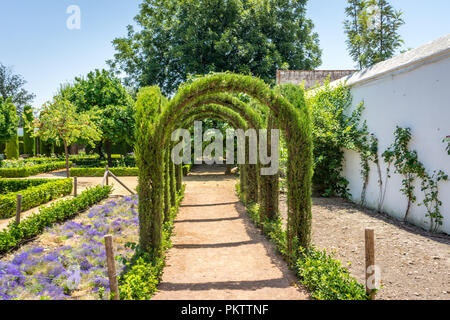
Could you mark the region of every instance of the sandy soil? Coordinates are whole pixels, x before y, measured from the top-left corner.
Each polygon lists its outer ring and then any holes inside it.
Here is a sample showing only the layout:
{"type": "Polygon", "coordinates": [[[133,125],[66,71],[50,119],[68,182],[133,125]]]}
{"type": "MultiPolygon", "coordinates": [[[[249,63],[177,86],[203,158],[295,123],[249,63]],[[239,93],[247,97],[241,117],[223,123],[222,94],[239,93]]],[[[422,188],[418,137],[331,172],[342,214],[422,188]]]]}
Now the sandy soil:
{"type": "MultiPolygon", "coordinates": [[[[365,283],[365,256],[364,231],[367,227],[375,229],[375,254],[376,264],[381,267],[382,288],[378,294],[377,299],[423,300],[428,299],[450,300],[450,237],[443,235],[432,235],[420,228],[397,221],[389,217],[361,207],[343,199],[335,198],[314,198],[312,211],[313,217],[313,244],[319,248],[324,248],[328,251],[335,251],[335,257],[345,263],[350,262],[352,266],[348,267],[353,276],[361,283],[365,283]]],[[[285,219],[286,215],[286,199],[283,195],[280,199],[280,210],[285,219]]]]}
{"type": "Polygon", "coordinates": [[[186,299],[253,300],[257,299],[268,300],[297,300],[308,299],[306,292],[295,286],[296,278],[294,273],[289,270],[286,264],[276,252],[274,248],[248,218],[245,208],[239,201],[234,191],[236,178],[231,176],[225,176],[223,167],[214,172],[211,167],[208,172],[199,172],[195,170],[185,181],[187,186],[184,200],[175,224],[174,247],[169,251],[162,281],[154,299],[165,300],[172,299],[177,300],[186,299]]]}

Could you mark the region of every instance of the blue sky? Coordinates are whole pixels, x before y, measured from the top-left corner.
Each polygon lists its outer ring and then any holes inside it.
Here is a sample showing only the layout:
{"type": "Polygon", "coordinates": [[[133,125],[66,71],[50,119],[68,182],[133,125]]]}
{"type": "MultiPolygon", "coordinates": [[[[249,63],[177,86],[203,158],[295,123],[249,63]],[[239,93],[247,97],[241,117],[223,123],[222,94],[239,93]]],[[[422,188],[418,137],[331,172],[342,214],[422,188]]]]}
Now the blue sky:
{"type": "MultiPolygon", "coordinates": [[[[13,68],[15,72],[21,74],[28,82],[26,88],[37,96],[33,104],[35,108],[51,98],[61,83],[70,81],[76,76],[83,75],[96,68],[106,68],[105,61],[113,57],[114,52],[111,42],[114,38],[125,35],[127,25],[133,23],[133,18],[138,11],[138,6],[141,0],[18,0],[0,0],[0,62],[13,68]],[[65,22],[69,16],[66,11],[70,5],[78,5],[81,9],[81,30],[68,30],[65,22]]],[[[450,0],[390,0],[393,6],[404,11],[405,25],[399,30],[405,42],[404,48],[416,47],[450,33],[450,20],[447,15],[450,10],[450,0]]],[[[352,69],[354,64],[347,54],[342,22],[345,18],[344,10],[347,0],[309,0],[308,15],[315,23],[315,31],[319,33],[323,57],[323,65],[318,69],[352,69]]]]}

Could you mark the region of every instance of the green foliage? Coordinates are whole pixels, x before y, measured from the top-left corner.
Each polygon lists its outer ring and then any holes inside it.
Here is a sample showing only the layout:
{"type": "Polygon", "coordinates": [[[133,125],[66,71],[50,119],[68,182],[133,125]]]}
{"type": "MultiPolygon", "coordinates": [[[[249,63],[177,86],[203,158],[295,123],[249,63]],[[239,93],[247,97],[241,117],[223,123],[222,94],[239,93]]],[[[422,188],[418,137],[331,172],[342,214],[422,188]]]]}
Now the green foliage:
{"type": "Polygon", "coordinates": [[[73,218],[80,212],[87,209],[96,203],[108,197],[112,190],[110,186],[98,186],[86,190],[76,198],[68,200],[59,201],[47,207],[41,208],[38,213],[33,214],[23,221],[18,226],[13,222],[5,229],[0,232],[0,253],[5,253],[19,246],[26,241],[42,233],[46,228],[50,227],[56,223],[60,223],[73,218]]]}
{"type": "Polygon", "coordinates": [[[22,194],[22,211],[25,211],[63,196],[69,195],[72,191],[73,184],[72,179],[54,179],[48,180],[40,180],[30,183],[25,180],[0,180],[0,189],[18,190],[10,193],[0,195],[0,219],[10,218],[16,214],[17,194],[22,194]],[[28,184],[32,185],[27,188],[22,188],[28,184]]]}
{"type": "Polygon", "coordinates": [[[155,292],[160,281],[165,263],[165,257],[164,253],[172,246],[170,239],[173,231],[173,222],[184,194],[184,187],[176,196],[175,205],[170,210],[170,214],[162,229],[162,255],[149,253],[141,250],[139,246],[132,244],[129,245],[137,251],[131,261],[126,262],[126,268],[124,274],[119,277],[119,290],[121,300],[150,300],[155,292]]]}
{"type": "Polygon", "coordinates": [[[323,86],[316,88],[307,95],[307,100],[312,110],[314,153],[314,170],[313,183],[315,188],[325,196],[331,196],[336,195],[344,197],[348,197],[348,181],[341,175],[344,157],[343,148],[359,151],[363,140],[367,139],[367,129],[365,123],[361,123],[361,114],[364,108],[363,103],[357,105],[352,112],[352,96],[349,88],[344,84],[340,84],[331,88],[328,80],[323,86]]]}
{"type": "Polygon", "coordinates": [[[309,249],[311,250],[306,251],[302,249],[298,250],[300,254],[295,267],[296,271],[301,283],[312,291],[312,297],[318,300],[368,300],[364,285],[360,284],[352,277],[347,269],[343,267],[340,261],[327,254],[325,250],[321,251],[314,248],[309,249]]]}
{"type": "Polygon", "coordinates": [[[62,169],[66,166],[65,162],[52,162],[50,163],[16,168],[0,168],[0,177],[5,178],[20,178],[27,177],[39,174],[57,170],[62,169]]]}
{"type": "Polygon", "coordinates": [[[16,113],[16,109],[10,98],[5,100],[0,96],[0,142],[5,142],[9,140],[17,135],[17,130],[18,118],[16,113]]]}
{"type": "Polygon", "coordinates": [[[424,193],[424,200],[423,204],[427,210],[426,216],[430,218],[430,231],[436,232],[442,224],[443,217],[440,212],[440,207],[443,203],[438,199],[439,194],[438,185],[439,181],[448,181],[448,175],[441,171],[434,171],[432,175],[429,175],[423,165],[418,159],[418,155],[416,151],[409,151],[409,144],[412,137],[411,128],[402,128],[397,126],[394,134],[395,138],[394,142],[382,155],[384,160],[387,164],[387,176],[389,179],[390,167],[394,163],[395,172],[403,176],[401,192],[407,197],[408,201],[407,207],[404,219],[406,222],[411,204],[416,202],[417,198],[414,192],[415,188],[414,183],[417,177],[421,179],[421,189],[424,193]]]}
{"type": "Polygon", "coordinates": [[[23,140],[24,144],[24,154],[26,154],[30,156],[34,156],[35,154],[35,138],[33,137],[32,126],[33,120],[34,122],[33,112],[32,108],[29,106],[25,106],[24,109],[23,117],[24,123],[24,136],[23,140]]]}
{"type": "MultiPolygon", "coordinates": [[[[313,298],[320,300],[367,300],[368,298],[364,286],[358,283],[350,274],[346,268],[342,266],[341,262],[328,255],[325,250],[321,251],[313,247],[306,250],[300,246],[295,246],[295,262],[292,266],[299,278],[299,282],[307,287],[311,292],[313,298]]],[[[259,227],[285,258],[289,260],[289,253],[286,233],[283,229],[282,219],[278,218],[273,220],[265,219],[261,222],[260,211],[257,204],[251,204],[247,206],[247,211],[252,221],[259,227]]],[[[242,194],[238,183],[236,189],[238,195],[242,200],[242,194]]]]}
{"type": "Polygon", "coordinates": [[[397,11],[391,6],[387,0],[348,0],[348,6],[345,11],[347,18],[344,22],[345,32],[347,35],[347,44],[350,56],[357,62],[360,69],[368,67],[385,60],[391,58],[403,42],[400,37],[398,30],[404,23],[401,11],[397,11]]]}
{"type": "MultiPolygon", "coordinates": [[[[105,168],[80,168],[76,167],[78,168],[70,168],[70,176],[75,177],[102,177],[105,173],[105,168]]],[[[114,175],[119,176],[138,176],[138,172],[139,172],[137,167],[134,168],[130,167],[116,167],[112,168],[109,168],[109,171],[113,173],[114,175]]]]}
{"type": "Polygon", "coordinates": [[[127,84],[139,87],[151,85],[159,85],[165,94],[173,93],[182,82],[187,80],[190,75],[207,74],[211,72],[222,72],[227,71],[258,76],[269,83],[273,83],[276,70],[289,68],[293,69],[310,70],[319,66],[321,53],[317,34],[313,32],[313,22],[306,18],[306,0],[292,1],[284,0],[278,1],[218,0],[208,1],[186,0],[145,0],[141,5],[139,13],[135,19],[141,31],[135,31],[132,26],[128,26],[128,36],[112,41],[117,52],[114,61],[109,62],[112,67],[123,71],[128,74],[127,84]]]}
{"type": "Polygon", "coordinates": [[[134,142],[134,124],[135,126],[134,113],[135,113],[133,100],[121,83],[120,79],[114,76],[112,72],[96,69],[95,71],[88,73],[86,77],[76,77],[74,83],[63,86],[60,90],[62,96],[75,105],[78,112],[98,111],[99,117],[94,120],[101,132],[102,137],[101,140],[105,145],[105,149],[110,162],[111,158],[111,144],[119,144],[125,142],[131,144],[134,142]]]}

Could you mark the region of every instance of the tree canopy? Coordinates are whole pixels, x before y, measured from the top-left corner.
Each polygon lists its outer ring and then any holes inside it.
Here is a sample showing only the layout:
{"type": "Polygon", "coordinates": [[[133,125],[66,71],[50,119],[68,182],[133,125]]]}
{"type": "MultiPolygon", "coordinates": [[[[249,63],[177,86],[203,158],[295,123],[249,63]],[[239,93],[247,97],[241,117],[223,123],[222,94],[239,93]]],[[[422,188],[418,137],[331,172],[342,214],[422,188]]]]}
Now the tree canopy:
{"type": "Polygon", "coordinates": [[[129,25],[127,36],[112,41],[117,52],[113,61],[108,61],[112,67],[125,72],[128,76],[125,80],[127,85],[139,87],[157,84],[167,94],[173,93],[178,86],[187,79],[190,74],[194,75],[228,71],[255,75],[270,83],[274,83],[276,69],[313,69],[321,64],[321,52],[317,33],[313,33],[313,22],[306,18],[306,0],[144,0],[135,19],[139,27],[137,32],[129,25]]]}
{"type": "Polygon", "coordinates": [[[36,96],[23,88],[26,83],[22,76],[13,73],[12,69],[0,63],[0,97],[2,97],[4,101],[10,98],[12,103],[16,106],[17,112],[18,115],[22,114],[24,106],[31,103],[36,96]]]}

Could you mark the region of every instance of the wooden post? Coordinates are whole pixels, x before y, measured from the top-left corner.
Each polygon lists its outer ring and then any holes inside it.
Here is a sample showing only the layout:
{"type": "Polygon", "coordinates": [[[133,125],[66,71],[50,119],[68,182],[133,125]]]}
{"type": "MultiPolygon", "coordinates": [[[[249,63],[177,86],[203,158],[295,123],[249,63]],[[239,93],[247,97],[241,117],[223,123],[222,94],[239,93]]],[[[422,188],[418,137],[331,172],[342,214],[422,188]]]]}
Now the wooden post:
{"type": "Polygon", "coordinates": [[[366,227],[365,232],[365,247],[366,277],[366,293],[370,296],[371,300],[375,300],[376,291],[373,287],[372,283],[369,284],[375,275],[376,270],[375,265],[375,260],[374,237],[374,230],[366,227]]]}
{"type": "Polygon", "coordinates": [[[109,167],[110,166],[106,165],[106,185],[109,185],[109,167]]]}
{"type": "Polygon", "coordinates": [[[113,300],[118,300],[120,299],[117,279],[115,262],[113,244],[113,240],[112,235],[105,235],[104,240],[105,240],[105,244],[107,264],[107,268],[110,286],[111,298],[113,300]]]}
{"type": "Polygon", "coordinates": [[[16,220],[15,222],[18,226],[20,223],[21,218],[22,202],[22,196],[23,195],[19,194],[17,196],[16,214],[16,220]]]}
{"type": "Polygon", "coordinates": [[[77,197],[77,177],[74,177],[74,197],[77,197]]]}

